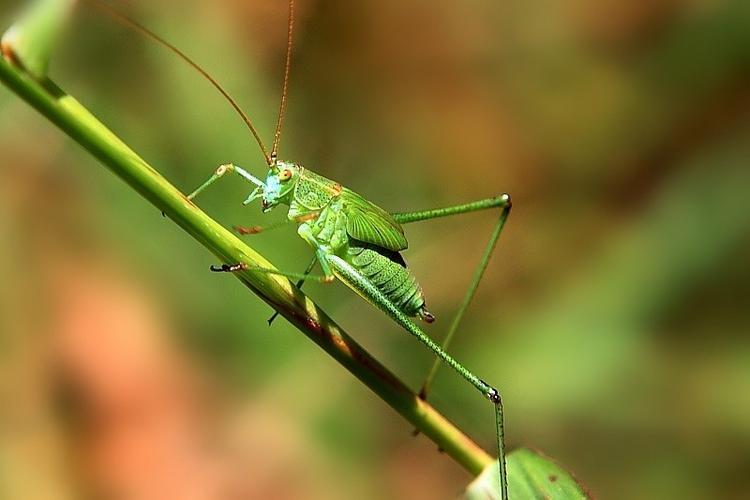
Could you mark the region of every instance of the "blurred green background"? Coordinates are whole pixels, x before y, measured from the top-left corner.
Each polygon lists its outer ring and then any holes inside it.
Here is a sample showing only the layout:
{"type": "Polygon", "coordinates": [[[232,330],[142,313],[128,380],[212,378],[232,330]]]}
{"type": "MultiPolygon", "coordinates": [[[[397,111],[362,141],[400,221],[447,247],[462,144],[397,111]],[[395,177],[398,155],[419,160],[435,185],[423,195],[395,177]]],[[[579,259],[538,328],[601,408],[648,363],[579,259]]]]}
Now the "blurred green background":
{"type": "MultiPolygon", "coordinates": [[[[509,191],[515,208],[452,352],[501,388],[506,403],[508,446],[537,448],[567,466],[599,499],[741,499],[750,489],[750,7],[746,0],[468,0],[393,2],[300,0],[289,106],[281,156],[342,182],[391,211],[404,211],[459,203],[509,191]]],[[[17,499],[453,498],[471,479],[352,377],[281,319],[268,329],[270,309],[233,279],[206,272],[213,257],[5,88],[0,104],[0,497],[17,499]]],[[[232,161],[262,175],[263,160],[244,127],[210,86],[169,53],[84,7],[53,61],[51,76],[184,191],[190,191],[220,163],[232,161]]],[[[275,122],[285,46],[285,1],[132,1],[119,6],[199,60],[242,103],[269,144],[275,122]]],[[[458,304],[495,218],[490,213],[407,226],[410,248],[406,254],[438,320],[428,331],[439,339],[458,304]]],[[[347,330],[416,389],[431,361],[428,351],[343,286],[309,285],[308,292],[347,330]]],[[[440,372],[431,401],[491,451],[494,422],[485,402],[448,370],[440,372]]],[[[228,226],[281,220],[282,212],[262,216],[257,206],[241,207],[248,186],[227,180],[202,198],[201,206],[228,226]]],[[[283,269],[302,271],[311,254],[292,229],[257,235],[250,243],[283,269]]],[[[0,19],[6,27],[17,2],[3,0],[0,19]]]]}

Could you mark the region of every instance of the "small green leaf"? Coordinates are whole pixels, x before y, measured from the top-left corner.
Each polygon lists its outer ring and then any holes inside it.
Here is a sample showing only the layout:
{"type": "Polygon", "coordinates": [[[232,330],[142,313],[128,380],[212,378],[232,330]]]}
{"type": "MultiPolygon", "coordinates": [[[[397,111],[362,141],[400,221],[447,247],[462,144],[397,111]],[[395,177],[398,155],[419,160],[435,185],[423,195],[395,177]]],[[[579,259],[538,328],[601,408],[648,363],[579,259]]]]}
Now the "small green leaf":
{"type": "MultiPolygon", "coordinates": [[[[590,497],[571,475],[553,461],[525,448],[520,448],[507,455],[508,495],[510,500],[586,500],[590,497]]],[[[464,498],[468,500],[500,500],[498,471],[497,462],[492,462],[482,472],[467,488],[464,498]]]]}
{"type": "Polygon", "coordinates": [[[13,25],[5,32],[0,41],[0,46],[3,56],[13,63],[21,67],[35,78],[40,80],[46,77],[50,58],[56,44],[71,14],[75,0],[36,0],[28,5],[13,25]]]}

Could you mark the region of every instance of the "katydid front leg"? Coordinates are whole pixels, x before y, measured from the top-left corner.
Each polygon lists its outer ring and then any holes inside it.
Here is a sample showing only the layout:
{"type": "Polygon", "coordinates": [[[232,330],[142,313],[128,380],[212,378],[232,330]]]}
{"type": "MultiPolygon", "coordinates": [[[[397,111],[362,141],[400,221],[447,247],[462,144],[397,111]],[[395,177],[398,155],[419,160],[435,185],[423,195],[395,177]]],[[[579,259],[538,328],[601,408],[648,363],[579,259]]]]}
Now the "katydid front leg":
{"type": "Polygon", "coordinates": [[[244,202],[246,204],[258,197],[261,189],[264,185],[262,181],[240,167],[230,163],[219,166],[208,180],[207,180],[186,197],[190,200],[193,200],[199,194],[218,180],[228,173],[235,173],[257,187],[244,202]]]}

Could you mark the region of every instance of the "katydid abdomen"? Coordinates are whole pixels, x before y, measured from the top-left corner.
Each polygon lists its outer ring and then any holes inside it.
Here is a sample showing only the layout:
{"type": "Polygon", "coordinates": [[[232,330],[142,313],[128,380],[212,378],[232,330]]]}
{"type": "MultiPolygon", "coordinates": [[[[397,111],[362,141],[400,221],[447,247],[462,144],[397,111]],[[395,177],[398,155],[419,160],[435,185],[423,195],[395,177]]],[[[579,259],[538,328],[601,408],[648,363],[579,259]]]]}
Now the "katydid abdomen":
{"type": "Polygon", "coordinates": [[[357,270],[376,287],[395,305],[405,314],[410,317],[418,316],[428,322],[434,321],[434,316],[426,310],[424,297],[421,287],[409,270],[400,254],[355,240],[351,240],[344,259],[357,270]]]}

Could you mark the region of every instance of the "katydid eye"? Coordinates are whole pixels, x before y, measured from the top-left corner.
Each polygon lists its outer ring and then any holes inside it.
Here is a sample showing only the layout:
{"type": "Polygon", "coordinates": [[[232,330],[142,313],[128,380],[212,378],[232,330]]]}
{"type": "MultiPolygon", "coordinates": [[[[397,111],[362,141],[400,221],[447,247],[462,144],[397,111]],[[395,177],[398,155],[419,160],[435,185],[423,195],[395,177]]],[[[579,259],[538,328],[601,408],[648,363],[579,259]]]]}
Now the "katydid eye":
{"type": "Polygon", "coordinates": [[[292,171],[288,169],[284,169],[278,174],[278,178],[282,181],[284,181],[289,180],[292,176],[292,171]]]}

